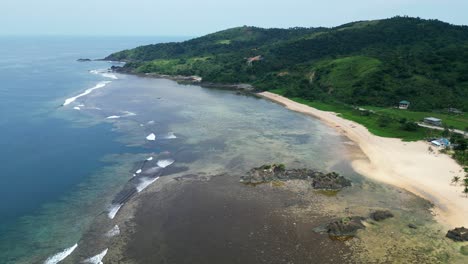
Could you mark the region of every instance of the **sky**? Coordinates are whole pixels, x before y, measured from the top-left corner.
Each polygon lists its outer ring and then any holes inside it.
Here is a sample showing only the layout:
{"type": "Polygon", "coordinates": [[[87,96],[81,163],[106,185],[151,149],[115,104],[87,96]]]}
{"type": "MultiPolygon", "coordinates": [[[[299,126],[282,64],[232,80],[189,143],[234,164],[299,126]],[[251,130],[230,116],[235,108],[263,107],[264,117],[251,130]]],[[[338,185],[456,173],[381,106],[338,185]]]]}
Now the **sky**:
{"type": "Polygon", "coordinates": [[[283,28],[299,26],[306,27],[316,27],[320,26],[331,27],[354,21],[388,18],[398,15],[404,15],[442,20],[453,24],[468,25],[468,0],[299,0],[145,0],[0,0],[0,35],[44,35],[151,36],[198,36],[233,27],[246,25],[264,27],[278,27],[283,28]]]}

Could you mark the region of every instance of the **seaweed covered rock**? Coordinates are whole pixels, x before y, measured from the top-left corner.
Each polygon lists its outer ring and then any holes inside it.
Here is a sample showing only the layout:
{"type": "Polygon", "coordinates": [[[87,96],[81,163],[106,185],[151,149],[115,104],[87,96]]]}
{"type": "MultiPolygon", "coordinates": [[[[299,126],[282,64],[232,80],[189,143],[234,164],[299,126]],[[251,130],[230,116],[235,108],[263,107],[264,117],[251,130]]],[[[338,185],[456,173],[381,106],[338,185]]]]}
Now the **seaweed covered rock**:
{"type": "Polygon", "coordinates": [[[445,237],[447,237],[455,241],[459,242],[468,241],[468,229],[464,227],[459,227],[461,228],[456,228],[452,230],[449,230],[445,237]]]}
{"type": "Polygon", "coordinates": [[[370,215],[371,219],[375,220],[376,221],[381,221],[390,218],[394,217],[393,213],[387,210],[378,210],[376,211],[371,213],[370,215]]]}
{"type": "Polygon", "coordinates": [[[311,181],[312,188],[322,190],[340,190],[345,187],[351,186],[351,181],[335,172],[325,173],[319,171],[307,169],[289,169],[287,170],[283,164],[274,164],[270,165],[264,165],[260,167],[251,169],[245,176],[242,176],[240,182],[248,184],[256,184],[265,183],[273,181],[279,181],[294,180],[294,179],[311,181]]]}
{"type": "Polygon", "coordinates": [[[345,187],[347,187],[351,186],[351,181],[342,176],[335,172],[328,173],[324,173],[316,172],[315,174],[314,172],[314,176],[312,179],[312,185],[314,189],[331,190],[339,190],[345,187]]]}
{"type": "Polygon", "coordinates": [[[358,216],[354,216],[352,217],[345,217],[339,220],[329,223],[326,228],[327,232],[331,237],[336,238],[350,238],[354,237],[359,229],[364,229],[365,227],[363,223],[362,222],[365,218],[358,216]]]}

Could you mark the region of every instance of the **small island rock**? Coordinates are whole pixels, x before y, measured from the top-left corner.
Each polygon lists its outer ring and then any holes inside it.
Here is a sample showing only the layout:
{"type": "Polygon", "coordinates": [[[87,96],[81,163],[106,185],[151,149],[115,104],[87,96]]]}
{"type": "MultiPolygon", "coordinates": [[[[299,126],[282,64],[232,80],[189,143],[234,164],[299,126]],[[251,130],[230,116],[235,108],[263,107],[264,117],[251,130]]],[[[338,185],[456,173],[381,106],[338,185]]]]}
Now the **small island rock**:
{"type": "Polygon", "coordinates": [[[456,228],[452,230],[449,230],[446,236],[447,237],[455,241],[459,242],[468,241],[468,229],[464,227],[459,227],[461,228],[456,228]]]}
{"type": "Polygon", "coordinates": [[[371,219],[375,220],[376,221],[381,221],[390,218],[394,217],[394,216],[390,211],[386,210],[379,210],[370,214],[371,219]]]}
{"type": "Polygon", "coordinates": [[[362,222],[365,218],[358,216],[354,216],[352,217],[345,217],[339,220],[329,223],[326,228],[328,234],[332,237],[354,237],[359,229],[364,229],[365,227],[363,223],[362,222]]]}

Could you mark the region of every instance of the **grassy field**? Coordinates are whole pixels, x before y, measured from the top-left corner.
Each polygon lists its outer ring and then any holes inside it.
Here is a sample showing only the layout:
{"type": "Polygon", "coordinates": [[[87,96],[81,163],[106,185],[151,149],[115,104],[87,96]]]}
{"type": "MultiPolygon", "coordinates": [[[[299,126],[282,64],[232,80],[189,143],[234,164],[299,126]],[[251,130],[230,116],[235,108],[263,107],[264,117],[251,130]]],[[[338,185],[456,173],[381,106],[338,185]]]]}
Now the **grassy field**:
{"type": "MultiPolygon", "coordinates": [[[[373,134],[384,137],[400,138],[405,141],[412,141],[441,136],[439,135],[443,132],[419,127],[417,127],[413,130],[409,131],[404,128],[401,121],[404,117],[408,122],[415,122],[420,121],[425,117],[434,116],[442,119],[448,125],[463,130],[468,124],[468,119],[466,115],[454,116],[445,114],[421,112],[415,112],[404,110],[390,108],[368,107],[361,107],[374,112],[361,111],[350,106],[339,104],[331,104],[315,101],[310,101],[300,98],[289,98],[295,101],[325,111],[330,111],[338,113],[342,117],[365,126],[373,134]]],[[[279,94],[284,94],[283,90],[278,89],[270,91],[279,94]]]]}

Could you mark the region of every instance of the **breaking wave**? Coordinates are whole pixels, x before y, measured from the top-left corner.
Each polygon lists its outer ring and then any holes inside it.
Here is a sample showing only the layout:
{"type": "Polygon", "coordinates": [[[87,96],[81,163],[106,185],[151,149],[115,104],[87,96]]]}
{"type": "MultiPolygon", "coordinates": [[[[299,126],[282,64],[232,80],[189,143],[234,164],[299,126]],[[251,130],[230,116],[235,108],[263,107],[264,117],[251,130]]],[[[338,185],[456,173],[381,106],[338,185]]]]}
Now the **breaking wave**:
{"type": "Polygon", "coordinates": [[[157,163],[158,166],[162,168],[167,168],[165,167],[169,166],[175,162],[174,160],[170,159],[166,159],[164,160],[159,160],[157,163]]]}
{"type": "Polygon", "coordinates": [[[156,167],[152,167],[144,171],[144,174],[155,174],[159,172],[160,172],[161,168],[162,167],[157,166],[156,167]]]}
{"type": "Polygon", "coordinates": [[[137,191],[140,192],[142,191],[157,180],[159,179],[159,177],[153,178],[152,178],[145,177],[140,179],[140,183],[136,186],[137,191]]]}
{"type": "Polygon", "coordinates": [[[145,138],[149,141],[155,141],[156,137],[157,136],[153,133],[150,134],[145,138]]]}
{"type": "Polygon", "coordinates": [[[108,217],[111,219],[113,219],[122,206],[124,204],[112,204],[108,211],[108,217]]]}
{"type": "Polygon", "coordinates": [[[107,254],[108,248],[107,248],[101,252],[97,255],[87,259],[83,261],[83,263],[98,264],[103,264],[102,260],[105,256],[107,254]]]}
{"type": "Polygon", "coordinates": [[[78,244],[76,244],[64,250],[48,258],[47,259],[44,263],[45,264],[54,264],[58,263],[63,260],[67,257],[77,248],[78,244]]]}
{"type": "Polygon", "coordinates": [[[120,234],[120,229],[118,225],[116,225],[104,235],[107,237],[112,237],[116,236],[120,234]]]}
{"type": "Polygon", "coordinates": [[[173,132],[169,132],[165,137],[164,135],[164,139],[176,139],[177,137],[173,132]]]}
{"type": "Polygon", "coordinates": [[[69,105],[69,104],[73,102],[77,99],[81,97],[89,94],[93,91],[97,89],[103,88],[104,87],[112,81],[103,81],[99,83],[93,87],[86,90],[82,93],[76,96],[66,99],[62,105],[63,106],[69,105]]]}

